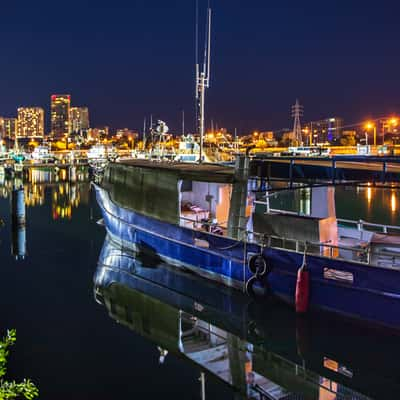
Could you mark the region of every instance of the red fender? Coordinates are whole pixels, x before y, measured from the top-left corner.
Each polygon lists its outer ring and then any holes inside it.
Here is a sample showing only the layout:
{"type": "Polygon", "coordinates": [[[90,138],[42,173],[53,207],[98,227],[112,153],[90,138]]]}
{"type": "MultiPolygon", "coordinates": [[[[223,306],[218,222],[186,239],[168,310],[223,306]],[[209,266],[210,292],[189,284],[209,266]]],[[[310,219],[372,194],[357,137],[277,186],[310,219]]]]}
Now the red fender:
{"type": "Polygon", "coordinates": [[[305,265],[303,265],[298,269],[297,277],[295,299],[296,313],[306,313],[308,309],[309,301],[309,271],[306,270],[305,265]]]}

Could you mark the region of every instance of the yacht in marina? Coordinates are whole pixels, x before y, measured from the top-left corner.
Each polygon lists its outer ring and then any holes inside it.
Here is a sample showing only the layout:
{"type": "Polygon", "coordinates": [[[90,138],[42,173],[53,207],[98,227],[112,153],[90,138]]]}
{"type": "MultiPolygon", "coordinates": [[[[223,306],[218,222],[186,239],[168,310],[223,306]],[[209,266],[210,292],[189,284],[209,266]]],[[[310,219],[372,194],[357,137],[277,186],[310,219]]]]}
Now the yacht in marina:
{"type": "Polygon", "coordinates": [[[38,162],[50,162],[54,160],[55,159],[54,155],[52,155],[48,146],[46,145],[40,145],[36,147],[30,155],[30,157],[33,161],[38,162]]]}

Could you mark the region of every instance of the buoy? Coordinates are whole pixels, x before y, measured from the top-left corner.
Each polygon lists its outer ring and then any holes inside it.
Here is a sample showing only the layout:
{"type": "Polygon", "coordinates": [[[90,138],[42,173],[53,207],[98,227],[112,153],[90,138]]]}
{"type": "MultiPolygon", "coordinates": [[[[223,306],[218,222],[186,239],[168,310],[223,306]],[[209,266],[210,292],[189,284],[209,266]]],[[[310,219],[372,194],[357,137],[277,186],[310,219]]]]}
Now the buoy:
{"type": "Polygon", "coordinates": [[[303,264],[299,269],[297,275],[295,301],[296,313],[305,313],[308,311],[309,299],[309,271],[307,270],[306,259],[306,246],[305,246],[303,258],[303,264]]]}

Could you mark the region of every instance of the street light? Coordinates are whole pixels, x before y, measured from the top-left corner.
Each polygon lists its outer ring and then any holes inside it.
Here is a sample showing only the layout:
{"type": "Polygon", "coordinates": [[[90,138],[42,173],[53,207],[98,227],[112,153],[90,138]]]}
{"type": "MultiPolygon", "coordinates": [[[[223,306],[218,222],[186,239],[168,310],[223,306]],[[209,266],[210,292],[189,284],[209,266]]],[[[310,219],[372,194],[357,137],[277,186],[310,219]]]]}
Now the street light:
{"type": "Polygon", "coordinates": [[[303,131],[308,140],[309,144],[310,147],[312,144],[311,132],[308,127],[306,127],[301,131],[303,131]],[[309,134],[310,132],[310,136],[309,134]]]}
{"type": "Polygon", "coordinates": [[[376,145],[376,124],[375,124],[371,122],[367,122],[365,127],[366,127],[367,130],[369,130],[373,129],[373,143],[375,147],[376,145]]]}

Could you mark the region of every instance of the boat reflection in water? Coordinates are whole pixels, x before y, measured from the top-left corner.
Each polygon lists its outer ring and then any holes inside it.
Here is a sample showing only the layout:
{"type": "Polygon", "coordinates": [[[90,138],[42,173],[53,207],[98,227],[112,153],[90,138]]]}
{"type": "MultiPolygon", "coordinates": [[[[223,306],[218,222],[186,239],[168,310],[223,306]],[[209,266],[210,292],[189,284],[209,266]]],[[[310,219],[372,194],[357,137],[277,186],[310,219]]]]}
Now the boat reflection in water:
{"type": "Polygon", "coordinates": [[[363,332],[363,328],[325,318],[309,320],[296,317],[293,311],[285,305],[274,303],[257,303],[235,291],[161,264],[159,259],[140,252],[136,254],[122,248],[107,237],[103,246],[94,280],[94,289],[96,300],[105,306],[110,317],[157,344],[160,354],[160,363],[171,353],[183,356],[200,367],[205,372],[216,376],[229,385],[244,398],[265,399],[352,399],[385,398],[400,391],[400,374],[396,364],[399,354],[395,338],[378,333],[363,332]]]}

